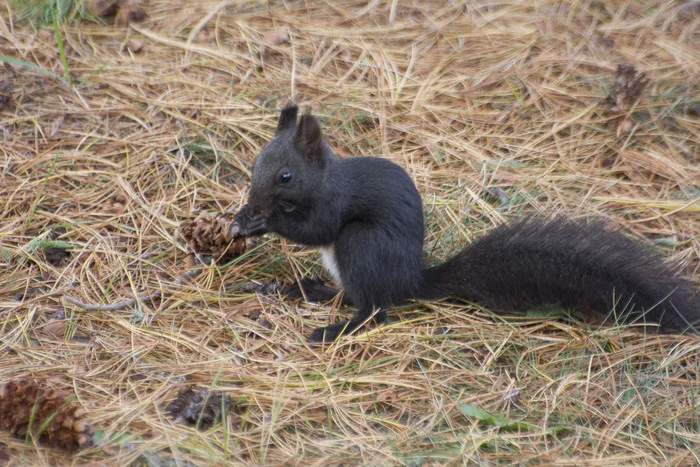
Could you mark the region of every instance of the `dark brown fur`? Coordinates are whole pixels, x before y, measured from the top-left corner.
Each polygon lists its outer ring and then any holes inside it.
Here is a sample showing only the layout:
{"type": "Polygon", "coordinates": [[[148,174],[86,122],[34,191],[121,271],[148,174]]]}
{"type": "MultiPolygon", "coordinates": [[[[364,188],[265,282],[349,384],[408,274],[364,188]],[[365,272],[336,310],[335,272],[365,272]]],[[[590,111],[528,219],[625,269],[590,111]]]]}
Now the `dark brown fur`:
{"type": "Polygon", "coordinates": [[[682,278],[654,251],[608,228],[601,222],[586,223],[557,218],[552,220],[530,219],[499,227],[486,236],[471,243],[455,257],[440,265],[425,271],[425,298],[453,295],[481,303],[498,310],[523,310],[544,305],[554,305],[586,312],[610,313],[612,321],[659,322],[663,331],[681,330],[700,322],[700,307],[692,302],[691,284],[682,278]]]}
{"type": "Polygon", "coordinates": [[[700,307],[691,301],[691,284],[677,276],[653,251],[598,223],[585,224],[560,218],[552,220],[531,219],[501,227],[473,243],[442,265],[425,269],[422,260],[424,225],[421,198],[407,172],[389,160],[372,157],[337,158],[324,141],[317,121],[306,113],[297,123],[297,107],[289,106],[282,111],[276,136],[263,150],[254,164],[249,202],[236,216],[243,234],[250,235],[273,232],[300,244],[323,247],[330,251],[346,296],[358,310],[351,320],[316,329],[309,338],[316,341],[332,340],[342,333],[356,330],[378,309],[373,318],[378,322],[384,321],[386,307],[414,298],[425,299],[453,296],[483,303],[498,310],[518,310],[547,305],[612,314],[617,321],[636,320],[658,322],[663,330],[681,330],[700,323],[700,307]]]}

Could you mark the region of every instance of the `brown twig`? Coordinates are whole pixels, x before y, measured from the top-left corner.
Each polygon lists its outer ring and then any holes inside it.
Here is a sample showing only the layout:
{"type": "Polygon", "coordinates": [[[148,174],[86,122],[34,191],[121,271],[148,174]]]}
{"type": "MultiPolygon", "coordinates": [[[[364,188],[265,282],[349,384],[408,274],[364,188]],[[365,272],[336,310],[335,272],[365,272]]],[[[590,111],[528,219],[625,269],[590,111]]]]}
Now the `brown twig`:
{"type": "MultiPolygon", "coordinates": [[[[147,301],[152,301],[162,296],[164,291],[156,290],[150,294],[142,295],[117,302],[109,304],[93,304],[84,302],[71,296],[65,296],[64,300],[81,308],[86,311],[117,311],[131,306],[137,303],[147,301]]],[[[181,276],[175,279],[172,286],[167,286],[166,291],[171,291],[177,286],[184,284],[186,280],[194,277],[202,271],[203,267],[197,267],[189,270],[181,276]]]]}

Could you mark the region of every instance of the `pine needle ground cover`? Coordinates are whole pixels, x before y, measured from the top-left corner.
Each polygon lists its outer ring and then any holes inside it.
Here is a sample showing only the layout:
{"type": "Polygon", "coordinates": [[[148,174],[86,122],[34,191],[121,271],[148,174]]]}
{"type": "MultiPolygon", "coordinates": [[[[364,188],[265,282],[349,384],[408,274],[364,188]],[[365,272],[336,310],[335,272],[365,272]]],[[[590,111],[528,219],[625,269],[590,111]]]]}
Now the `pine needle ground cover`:
{"type": "Polygon", "coordinates": [[[249,244],[243,255],[203,267],[190,252],[178,229],[188,218],[234,212],[244,204],[252,160],[274,132],[279,108],[293,100],[319,116],[332,147],[343,157],[370,153],[391,159],[408,170],[423,196],[426,216],[426,259],[432,263],[445,259],[466,243],[510,219],[529,214],[600,218],[663,251],[697,285],[700,271],[700,15],[697,2],[641,1],[297,1],[284,2],[152,0],[126,3],[105,21],[81,14],[85,5],[74,0],[66,11],[23,17],[22,2],[5,2],[0,9],[0,383],[11,388],[38,388],[11,400],[28,401],[21,428],[0,427],[0,462],[9,465],[220,465],[226,463],[258,465],[442,465],[494,463],[696,465],[700,460],[700,338],[692,335],[657,335],[654,330],[540,310],[505,315],[466,303],[418,303],[392,310],[390,323],[324,347],[310,347],[304,336],[348,312],[337,303],[313,304],[281,297],[280,288],[306,275],[322,274],[319,255],[270,235],[249,244]],[[83,444],[74,452],[49,445],[48,428],[72,427],[83,444]],[[39,418],[49,399],[60,416],[39,418]]]}

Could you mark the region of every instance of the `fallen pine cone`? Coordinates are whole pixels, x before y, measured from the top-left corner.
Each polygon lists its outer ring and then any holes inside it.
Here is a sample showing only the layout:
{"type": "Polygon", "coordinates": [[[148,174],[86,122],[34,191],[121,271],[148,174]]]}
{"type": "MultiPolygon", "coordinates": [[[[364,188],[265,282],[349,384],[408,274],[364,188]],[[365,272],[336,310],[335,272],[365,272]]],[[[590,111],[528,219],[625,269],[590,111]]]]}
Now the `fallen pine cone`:
{"type": "Polygon", "coordinates": [[[96,15],[103,18],[115,15],[115,24],[118,26],[126,26],[132,22],[138,22],[144,20],[147,15],[140,4],[140,0],[92,0],[90,4],[91,11],[96,15]]]}
{"type": "Polygon", "coordinates": [[[229,394],[213,393],[209,393],[205,388],[185,387],[178,392],[177,398],[168,405],[167,409],[174,418],[177,423],[184,423],[193,426],[197,426],[200,430],[205,430],[222,420],[222,414],[228,413],[231,408],[231,398],[229,394]]]}
{"type": "Polygon", "coordinates": [[[232,229],[232,220],[229,216],[222,214],[213,217],[203,210],[195,217],[189,219],[182,224],[179,232],[191,250],[198,254],[212,255],[216,261],[226,262],[244,253],[246,249],[246,241],[244,237],[238,234],[236,229],[232,229]]]}
{"type": "Polygon", "coordinates": [[[617,68],[614,87],[609,96],[609,100],[614,104],[613,110],[620,111],[627,111],[640,99],[645,88],[650,81],[644,72],[638,72],[634,66],[622,64],[619,64],[617,68]]]}
{"type": "Polygon", "coordinates": [[[617,135],[628,133],[634,129],[636,125],[634,117],[629,114],[637,102],[643,98],[643,91],[650,81],[643,72],[638,72],[636,68],[630,65],[623,64],[619,64],[616,71],[614,86],[607,97],[603,102],[609,107],[614,116],[608,120],[607,127],[617,131],[617,135]]]}
{"type": "Polygon", "coordinates": [[[92,446],[92,426],[83,414],[78,412],[79,408],[77,403],[67,401],[63,395],[49,388],[43,387],[35,382],[24,380],[13,380],[5,384],[0,395],[0,428],[7,430],[15,436],[24,437],[29,433],[48,446],[61,448],[72,452],[77,449],[92,446]]]}

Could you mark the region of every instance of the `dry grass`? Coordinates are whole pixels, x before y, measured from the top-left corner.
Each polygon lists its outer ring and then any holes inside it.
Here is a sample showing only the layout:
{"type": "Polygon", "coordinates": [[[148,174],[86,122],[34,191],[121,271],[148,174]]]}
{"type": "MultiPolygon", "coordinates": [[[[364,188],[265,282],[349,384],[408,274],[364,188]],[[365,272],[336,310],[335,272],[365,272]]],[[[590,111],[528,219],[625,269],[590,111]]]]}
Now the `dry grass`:
{"type": "MultiPolygon", "coordinates": [[[[251,283],[287,282],[320,268],[318,255],[272,237],[228,266],[209,268],[182,286],[175,280],[189,269],[175,228],[197,208],[235,211],[244,201],[251,161],[275,129],[277,110],[292,99],[320,115],[332,145],[340,155],[373,154],[393,159],[411,173],[424,197],[427,222],[426,252],[432,261],[445,258],[465,242],[522,213],[565,213],[578,217],[601,217],[658,244],[697,281],[700,268],[700,148],[700,16],[695,2],[644,1],[504,0],[467,2],[358,0],[288,2],[151,0],[145,4],[148,20],[127,28],[81,21],[61,28],[72,86],[32,68],[11,65],[0,68],[2,145],[0,156],[0,380],[36,378],[78,398],[98,432],[98,446],[69,455],[0,433],[0,460],[9,464],[214,465],[225,463],[335,465],[421,465],[503,462],[607,465],[654,463],[691,466],[700,462],[700,340],[695,336],[659,336],[636,329],[538,317],[502,316],[467,305],[425,303],[394,311],[399,320],[323,349],[309,347],[303,336],[329,320],[329,307],[287,301],[276,295],[255,293],[251,283]],[[173,422],[165,407],[188,383],[230,394],[234,408],[224,423],[202,432],[173,422]],[[603,102],[613,88],[617,64],[630,63],[650,79],[641,99],[623,110],[603,102]],[[111,303],[175,286],[172,295],[116,311],[83,311],[65,300],[68,295],[92,303],[111,303]],[[71,257],[54,267],[40,253],[52,230],[60,227],[58,240],[72,244],[71,257]],[[468,403],[519,424],[467,416],[468,403]],[[12,297],[29,291],[23,302],[12,297]]],[[[17,22],[6,4],[0,14],[0,52],[64,77],[54,31],[17,22]]]]}

